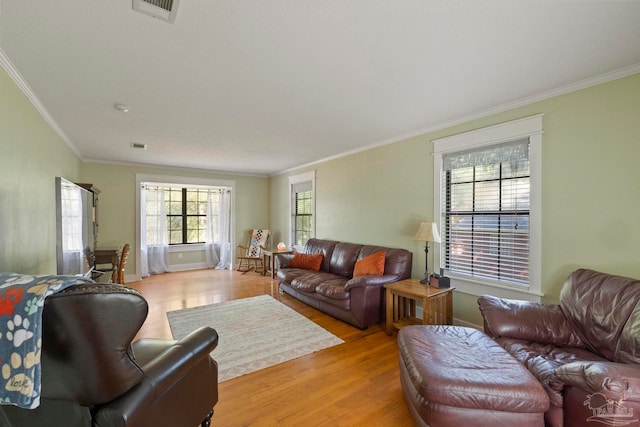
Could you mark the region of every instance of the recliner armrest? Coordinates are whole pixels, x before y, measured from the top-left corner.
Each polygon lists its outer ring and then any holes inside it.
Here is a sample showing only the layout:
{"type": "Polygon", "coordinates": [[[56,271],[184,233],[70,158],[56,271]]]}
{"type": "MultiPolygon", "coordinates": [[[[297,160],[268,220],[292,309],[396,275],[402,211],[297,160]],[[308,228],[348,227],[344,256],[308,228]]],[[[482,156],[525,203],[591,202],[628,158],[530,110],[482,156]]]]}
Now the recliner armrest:
{"type": "MultiPolygon", "coordinates": [[[[167,388],[178,378],[182,377],[184,371],[188,370],[203,358],[208,357],[213,350],[217,347],[218,341],[218,336],[216,331],[209,327],[201,327],[178,341],[156,357],[151,360],[143,366],[144,376],[143,382],[149,381],[157,388],[167,388]]],[[[143,344],[144,338],[139,343],[143,344]]]]}
{"type": "Polygon", "coordinates": [[[484,320],[484,329],[487,334],[493,337],[501,337],[524,340],[567,347],[584,347],[581,339],[573,330],[559,305],[551,305],[526,301],[503,299],[492,296],[486,295],[478,298],[478,304],[484,320]]]}
{"type": "Polygon", "coordinates": [[[551,382],[560,382],[567,386],[573,386],[589,393],[602,393],[607,399],[616,401],[623,400],[640,401],[640,366],[613,362],[589,361],[580,361],[565,364],[556,369],[553,374],[551,382]]]}
{"type": "MultiPolygon", "coordinates": [[[[201,327],[179,341],[146,339],[142,339],[133,344],[144,346],[146,340],[151,347],[157,347],[157,342],[166,341],[168,345],[165,349],[145,363],[143,367],[144,377],[140,383],[118,398],[106,404],[100,406],[96,414],[99,425],[106,425],[113,426],[126,425],[140,416],[144,416],[147,407],[154,401],[206,358],[210,358],[210,354],[216,347],[218,343],[218,336],[216,331],[209,327],[201,327]]],[[[134,352],[140,351],[145,352],[134,348],[134,352]]],[[[212,384],[213,388],[218,384],[212,384]]],[[[206,377],[201,380],[207,381],[206,377]]],[[[211,363],[216,364],[212,359],[211,363]]]]}

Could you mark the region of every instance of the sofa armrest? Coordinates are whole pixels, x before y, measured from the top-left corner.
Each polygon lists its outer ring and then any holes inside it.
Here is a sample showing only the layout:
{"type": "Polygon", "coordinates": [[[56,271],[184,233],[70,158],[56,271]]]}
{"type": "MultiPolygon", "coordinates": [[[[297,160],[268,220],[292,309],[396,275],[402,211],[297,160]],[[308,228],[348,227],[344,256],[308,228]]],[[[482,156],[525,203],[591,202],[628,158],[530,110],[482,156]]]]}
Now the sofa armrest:
{"type": "Polygon", "coordinates": [[[276,253],[274,254],[278,262],[279,269],[280,268],[288,268],[290,262],[293,258],[295,254],[295,252],[291,253],[276,253]]]}
{"type": "MultiPolygon", "coordinates": [[[[172,344],[150,360],[144,366],[144,377],[142,381],[117,399],[100,406],[96,415],[103,425],[124,426],[130,423],[135,424],[136,419],[145,415],[147,408],[157,399],[166,399],[165,393],[169,393],[173,386],[206,359],[217,346],[218,338],[216,331],[209,327],[201,327],[183,338],[177,342],[167,341],[172,344]]],[[[159,340],[149,340],[152,346],[157,345],[152,342],[159,340]]],[[[213,379],[202,378],[203,381],[210,381],[213,379]]],[[[217,387],[217,383],[210,386],[217,387]]]]}
{"type": "Polygon", "coordinates": [[[561,383],[567,386],[576,387],[588,393],[602,393],[608,400],[629,400],[640,401],[640,366],[613,362],[589,361],[580,361],[565,364],[556,369],[553,374],[552,381],[561,383]]]}
{"type": "Polygon", "coordinates": [[[565,347],[583,347],[582,339],[574,332],[559,305],[552,305],[516,300],[503,299],[486,295],[478,298],[478,304],[484,320],[484,329],[487,334],[493,337],[501,337],[525,340],[565,347]]]}
{"type": "Polygon", "coordinates": [[[345,291],[353,288],[369,286],[382,286],[388,283],[391,283],[398,280],[396,275],[364,275],[353,278],[346,282],[345,287],[345,291]]]}

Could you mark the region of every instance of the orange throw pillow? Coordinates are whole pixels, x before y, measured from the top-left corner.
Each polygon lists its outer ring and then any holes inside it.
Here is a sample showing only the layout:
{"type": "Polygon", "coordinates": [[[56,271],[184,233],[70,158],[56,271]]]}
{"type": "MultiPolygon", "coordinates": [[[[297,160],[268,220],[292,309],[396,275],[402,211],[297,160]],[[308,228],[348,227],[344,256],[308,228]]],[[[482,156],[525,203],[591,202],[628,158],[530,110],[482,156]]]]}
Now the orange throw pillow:
{"type": "Polygon", "coordinates": [[[323,260],[323,253],[311,254],[295,253],[289,264],[289,267],[299,268],[311,270],[315,271],[319,271],[323,260]]]}
{"type": "Polygon", "coordinates": [[[385,251],[379,251],[360,260],[356,262],[354,269],[353,277],[356,277],[366,275],[384,275],[385,255],[385,251]]]}

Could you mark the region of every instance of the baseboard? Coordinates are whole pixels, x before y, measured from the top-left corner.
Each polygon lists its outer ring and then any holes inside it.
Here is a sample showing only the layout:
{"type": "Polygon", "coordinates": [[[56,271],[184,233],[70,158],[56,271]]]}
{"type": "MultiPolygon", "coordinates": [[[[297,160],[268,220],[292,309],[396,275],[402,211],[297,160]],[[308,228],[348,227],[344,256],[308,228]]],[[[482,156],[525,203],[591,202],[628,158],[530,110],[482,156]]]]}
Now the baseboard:
{"type": "MultiPolygon", "coordinates": [[[[460,326],[469,327],[477,329],[482,331],[483,330],[483,326],[482,325],[478,325],[455,318],[453,318],[453,325],[460,326]]],[[[418,305],[416,307],[416,318],[421,319],[423,315],[422,307],[418,305]]]]}
{"type": "MultiPolygon", "coordinates": [[[[171,272],[175,272],[192,270],[205,269],[209,267],[204,263],[191,263],[187,264],[182,264],[170,265],[169,268],[171,272]]],[[[142,278],[140,274],[125,274],[125,283],[140,281],[142,278]]]]}
{"type": "Polygon", "coordinates": [[[483,331],[483,327],[482,325],[478,325],[455,318],[453,320],[453,324],[457,326],[461,326],[473,328],[483,331]]]}
{"type": "Polygon", "coordinates": [[[173,272],[182,271],[194,270],[207,268],[207,267],[206,263],[202,262],[198,263],[194,263],[176,264],[169,265],[169,270],[173,272]]]}

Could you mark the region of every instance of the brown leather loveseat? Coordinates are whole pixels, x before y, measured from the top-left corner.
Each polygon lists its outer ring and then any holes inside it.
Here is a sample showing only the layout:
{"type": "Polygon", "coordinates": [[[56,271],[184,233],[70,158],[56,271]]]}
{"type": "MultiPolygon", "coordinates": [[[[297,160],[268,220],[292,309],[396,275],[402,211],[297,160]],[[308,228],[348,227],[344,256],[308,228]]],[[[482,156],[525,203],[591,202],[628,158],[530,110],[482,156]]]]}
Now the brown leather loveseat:
{"type": "Polygon", "coordinates": [[[362,329],[372,324],[381,322],[384,312],[384,284],[410,278],[412,265],[412,253],[403,249],[339,242],[331,240],[310,239],[305,246],[304,254],[309,255],[323,254],[318,271],[289,266],[295,255],[285,254],[279,256],[280,268],[277,275],[280,289],[307,304],[330,315],[362,329]],[[374,255],[384,251],[384,270],[381,275],[365,275],[353,277],[357,262],[374,255]]]}
{"type": "Polygon", "coordinates": [[[545,421],[548,426],[561,427],[605,425],[616,426],[640,426],[640,280],[623,277],[583,269],[573,272],[562,287],[559,306],[503,299],[483,295],[478,301],[484,320],[484,330],[535,375],[550,397],[551,405],[545,414],[545,421]]]}
{"type": "Polygon", "coordinates": [[[70,287],[46,298],[42,315],[41,387],[40,404],[36,409],[25,409],[14,406],[0,405],[0,427],[50,426],[79,427],[144,427],[209,426],[213,408],[218,400],[218,367],[210,354],[217,345],[218,336],[215,330],[205,326],[196,330],[179,341],[145,338],[132,342],[147,316],[148,304],[138,292],[125,286],[105,284],[83,284],[70,287]]]}

